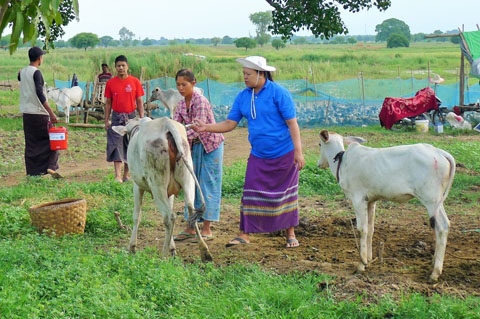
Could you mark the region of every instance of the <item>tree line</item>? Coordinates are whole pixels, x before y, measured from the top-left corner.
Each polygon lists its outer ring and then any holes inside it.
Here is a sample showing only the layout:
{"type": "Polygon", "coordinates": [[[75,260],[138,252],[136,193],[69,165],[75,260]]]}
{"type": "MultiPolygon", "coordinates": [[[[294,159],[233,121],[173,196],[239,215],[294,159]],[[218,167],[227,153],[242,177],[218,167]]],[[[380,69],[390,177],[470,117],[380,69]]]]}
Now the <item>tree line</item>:
{"type": "MultiPolygon", "coordinates": [[[[348,30],[341,19],[338,9],[338,5],[352,12],[357,12],[363,9],[368,9],[374,6],[381,10],[386,10],[391,4],[391,0],[351,0],[346,5],[344,0],[334,0],[327,2],[320,0],[308,0],[309,5],[301,1],[266,0],[274,10],[253,13],[249,17],[256,28],[256,35],[236,39],[228,36],[211,38],[189,39],[167,39],[163,37],[159,39],[137,38],[133,32],[124,27],[119,30],[119,38],[115,39],[108,35],[100,37],[93,33],[79,33],[67,41],[60,39],[64,34],[63,27],[74,19],[78,19],[78,0],[38,0],[22,1],[0,0],[0,47],[9,48],[11,53],[19,46],[39,45],[38,38],[44,42],[44,47],[73,47],[85,49],[98,46],[108,47],[189,44],[211,45],[226,44],[234,44],[238,47],[247,49],[270,44],[277,49],[285,47],[287,42],[294,44],[314,44],[318,43],[337,44],[354,44],[358,42],[387,42],[387,48],[408,47],[410,42],[431,41],[451,41],[455,43],[459,42],[459,37],[441,38],[433,40],[426,40],[423,33],[411,34],[409,27],[405,22],[394,18],[389,19],[376,26],[376,35],[367,35],[347,36],[348,30]],[[309,37],[294,36],[294,32],[304,28],[311,31],[313,35],[309,37]],[[12,34],[2,37],[2,33],[7,25],[12,27],[12,34]],[[278,36],[272,38],[271,33],[278,36]]],[[[433,34],[442,34],[441,30],[436,30],[433,34]]],[[[445,33],[458,33],[454,30],[445,33]]]]}

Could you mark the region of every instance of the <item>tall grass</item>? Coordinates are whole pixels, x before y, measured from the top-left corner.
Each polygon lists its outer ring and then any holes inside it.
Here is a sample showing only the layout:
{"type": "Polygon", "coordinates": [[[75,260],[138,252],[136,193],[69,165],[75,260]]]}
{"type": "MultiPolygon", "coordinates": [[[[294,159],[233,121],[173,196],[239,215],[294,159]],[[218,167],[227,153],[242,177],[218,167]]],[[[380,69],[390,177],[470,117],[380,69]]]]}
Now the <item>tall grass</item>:
{"type": "MultiPolygon", "coordinates": [[[[431,71],[439,73],[450,83],[458,81],[457,71],[460,61],[460,50],[458,46],[446,43],[429,43],[413,44],[408,48],[387,49],[383,44],[359,44],[355,46],[347,45],[290,45],[281,50],[276,50],[268,45],[247,51],[231,46],[218,46],[182,45],[149,47],[99,48],[89,50],[65,48],[56,49],[47,54],[42,69],[47,82],[52,83],[54,78],[65,80],[75,73],[82,81],[91,80],[100,72],[100,64],[106,61],[113,69],[115,56],[125,54],[129,60],[131,73],[138,77],[143,73],[144,80],[166,76],[173,77],[179,69],[187,67],[193,69],[200,81],[209,78],[223,82],[242,81],[239,65],[235,62],[235,58],[247,55],[263,55],[278,69],[274,76],[278,79],[302,79],[306,77],[315,82],[330,82],[358,77],[359,72],[363,72],[363,76],[368,79],[393,78],[398,76],[405,79],[413,76],[419,78],[426,78],[428,65],[431,71]],[[184,56],[184,52],[207,56],[205,60],[190,56],[184,56]]],[[[19,69],[28,63],[26,49],[21,48],[10,57],[7,52],[0,52],[0,80],[14,80],[19,69]]]]}

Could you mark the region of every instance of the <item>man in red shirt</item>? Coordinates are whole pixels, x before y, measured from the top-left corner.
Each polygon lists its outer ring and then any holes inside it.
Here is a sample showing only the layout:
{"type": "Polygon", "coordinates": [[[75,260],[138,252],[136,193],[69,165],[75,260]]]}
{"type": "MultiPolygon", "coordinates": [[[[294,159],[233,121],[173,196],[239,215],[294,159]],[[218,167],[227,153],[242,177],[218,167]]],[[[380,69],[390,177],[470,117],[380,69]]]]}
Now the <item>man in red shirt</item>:
{"type": "Polygon", "coordinates": [[[129,180],[127,157],[127,152],[128,142],[125,136],[121,136],[112,130],[111,126],[125,125],[128,120],[135,118],[135,109],[141,119],[144,115],[144,110],[142,96],[144,95],[144,91],[139,80],[135,77],[128,75],[128,63],[127,59],[124,55],[120,55],[115,60],[115,68],[117,72],[117,76],[109,80],[106,85],[105,92],[106,103],[105,110],[105,128],[107,131],[107,162],[114,162],[115,176],[115,180],[121,183],[129,180]],[[121,173],[122,161],[124,164],[123,178],[121,173]],[[112,115],[111,125],[109,124],[110,112],[112,115]]]}

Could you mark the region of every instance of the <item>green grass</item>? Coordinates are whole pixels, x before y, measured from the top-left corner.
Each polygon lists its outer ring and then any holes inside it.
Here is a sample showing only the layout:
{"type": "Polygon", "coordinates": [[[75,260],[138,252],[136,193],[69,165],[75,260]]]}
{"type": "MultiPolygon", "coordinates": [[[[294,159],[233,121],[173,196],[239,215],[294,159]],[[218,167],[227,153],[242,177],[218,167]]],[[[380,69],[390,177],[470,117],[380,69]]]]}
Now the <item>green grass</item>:
{"type": "MultiPolygon", "coordinates": [[[[64,48],[51,50],[41,67],[45,80],[52,86],[54,78],[68,80],[75,72],[81,81],[93,80],[100,71],[101,62],[107,62],[112,68],[115,57],[124,53],[129,60],[130,68],[133,75],[140,77],[143,67],[143,79],[152,79],[166,76],[173,77],[180,68],[192,68],[200,82],[208,78],[222,82],[242,82],[241,72],[235,58],[247,55],[262,55],[278,69],[274,77],[279,80],[304,79],[308,76],[310,81],[320,83],[356,78],[361,71],[366,79],[392,79],[398,76],[404,79],[414,78],[426,79],[429,63],[431,72],[440,73],[448,83],[458,82],[457,70],[460,60],[460,48],[456,45],[445,43],[415,43],[408,48],[387,49],[384,44],[366,44],[360,43],[356,46],[344,45],[290,45],[281,50],[276,50],[267,45],[247,51],[231,46],[216,46],[185,45],[150,47],[107,48],[83,50],[64,48]],[[189,52],[206,56],[205,60],[182,55],[189,52]]],[[[16,81],[17,71],[27,64],[26,49],[20,49],[11,56],[6,52],[0,51],[0,80],[16,81]]]]}
{"type": "MultiPolygon", "coordinates": [[[[480,311],[480,299],[475,297],[461,299],[445,295],[426,296],[412,292],[404,292],[399,299],[388,296],[372,300],[371,296],[357,295],[354,299],[338,300],[333,293],[334,279],[319,273],[293,273],[280,275],[253,265],[234,264],[221,267],[199,263],[185,264],[180,260],[163,260],[155,248],[146,248],[133,257],[118,246],[118,240],[128,241],[129,234],[121,231],[112,216],[113,211],[120,211],[122,220],[129,221],[132,207],[131,185],[114,183],[112,175],[108,175],[99,181],[82,183],[42,178],[26,178],[16,186],[0,188],[0,314],[6,318],[157,318],[165,317],[172,318],[477,318],[480,311]],[[86,198],[89,206],[85,234],[80,236],[65,236],[59,239],[38,235],[29,222],[28,207],[39,203],[66,198],[86,198]]],[[[469,169],[478,170],[478,142],[456,142],[455,133],[447,131],[444,139],[439,139],[433,134],[417,134],[410,132],[389,132],[379,128],[341,128],[333,129],[344,135],[356,135],[366,137],[369,146],[377,147],[420,142],[429,142],[449,151],[469,169]]],[[[307,165],[300,175],[300,196],[316,196],[329,202],[343,195],[331,173],[316,167],[318,153],[313,150],[306,154],[307,165]]],[[[462,214],[461,208],[473,208],[478,206],[479,194],[468,190],[474,185],[480,186],[480,176],[458,173],[447,203],[459,207],[457,212],[449,210],[449,214],[462,214]]],[[[227,201],[237,200],[241,196],[246,163],[242,161],[225,168],[223,191],[227,201]]],[[[146,195],[144,210],[146,214],[155,212],[151,197],[146,195]]],[[[6,122],[0,122],[9,133],[18,130],[18,120],[14,120],[9,131],[6,122]]],[[[141,227],[155,227],[151,224],[144,223],[141,227]]],[[[303,133],[318,135],[315,130],[303,133]]]]}

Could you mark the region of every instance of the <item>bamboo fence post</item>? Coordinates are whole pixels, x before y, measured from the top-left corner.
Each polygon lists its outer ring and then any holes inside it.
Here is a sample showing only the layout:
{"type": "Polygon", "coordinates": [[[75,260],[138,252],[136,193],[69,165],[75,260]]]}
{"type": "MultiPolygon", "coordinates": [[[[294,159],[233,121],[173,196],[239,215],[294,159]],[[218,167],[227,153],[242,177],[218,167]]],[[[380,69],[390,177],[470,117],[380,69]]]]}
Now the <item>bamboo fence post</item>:
{"type": "Polygon", "coordinates": [[[413,70],[411,70],[411,92],[415,91],[414,90],[414,83],[413,70]]]}
{"type": "Polygon", "coordinates": [[[430,74],[430,61],[428,61],[427,66],[427,86],[429,86],[430,74]]]}
{"type": "Polygon", "coordinates": [[[307,107],[307,103],[308,87],[308,70],[305,78],[305,89],[306,87],[305,92],[305,108],[307,107]]]}
{"type": "Polygon", "coordinates": [[[360,72],[360,73],[362,89],[362,99],[363,107],[363,111],[365,111],[365,87],[364,82],[363,71],[360,72]]]}
{"type": "Polygon", "coordinates": [[[211,104],[210,92],[209,87],[209,79],[207,76],[206,81],[207,85],[207,89],[208,99],[211,104]]]}
{"type": "Polygon", "coordinates": [[[146,91],[147,89],[146,97],[146,101],[145,103],[147,112],[147,116],[150,117],[151,117],[151,112],[149,100],[150,84],[147,80],[146,82],[146,91]]]}
{"type": "Polygon", "coordinates": [[[400,67],[398,64],[397,69],[397,77],[399,81],[400,86],[399,84],[400,95],[398,96],[402,96],[402,88],[400,74],[400,67]]]}
{"type": "Polygon", "coordinates": [[[315,97],[317,98],[317,94],[315,82],[315,79],[313,67],[311,65],[312,79],[313,85],[315,97]]]}

